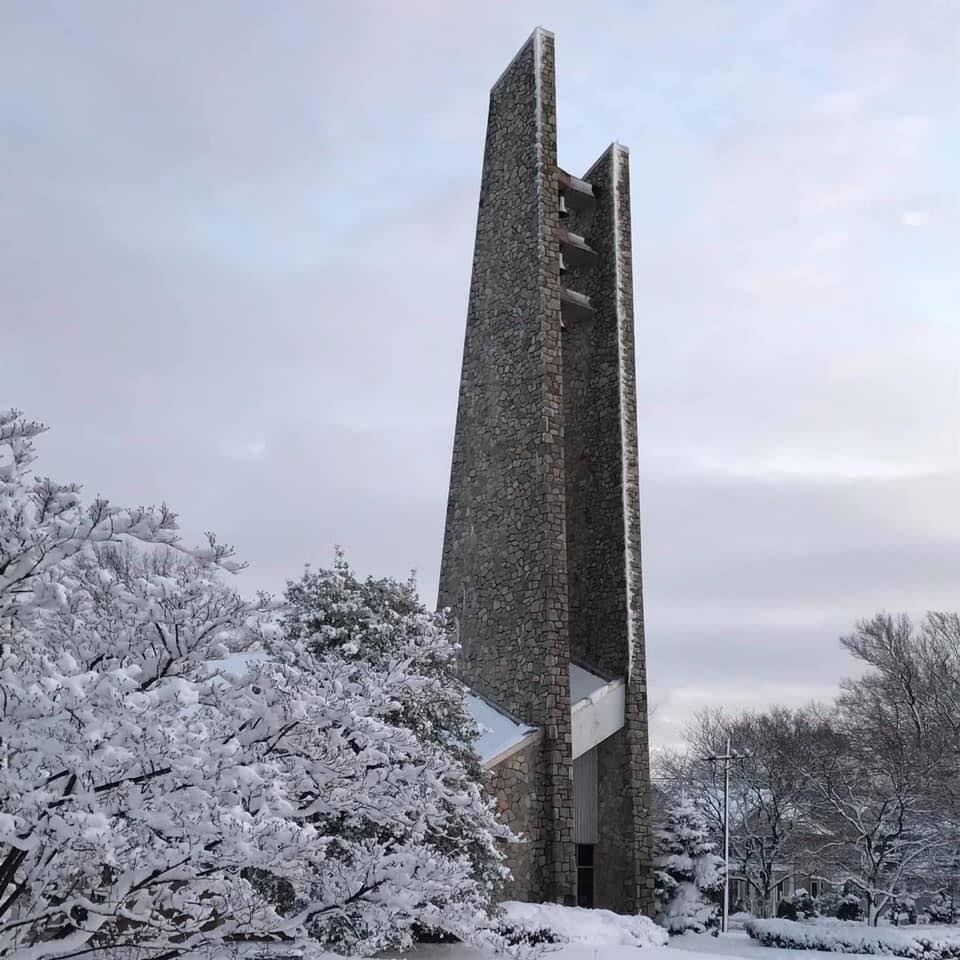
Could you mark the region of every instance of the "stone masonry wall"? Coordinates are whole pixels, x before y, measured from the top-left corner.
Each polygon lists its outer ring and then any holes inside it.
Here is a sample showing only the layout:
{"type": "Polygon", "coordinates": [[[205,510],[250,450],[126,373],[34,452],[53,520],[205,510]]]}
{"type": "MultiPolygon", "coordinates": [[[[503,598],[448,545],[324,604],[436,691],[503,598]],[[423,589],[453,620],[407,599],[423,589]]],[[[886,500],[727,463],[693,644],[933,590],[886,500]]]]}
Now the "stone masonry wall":
{"type": "Polygon", "coordinates": [[[505,883],[500,896],[505,900],[543,901],[547,894],[537,868],[538,845],[531,839],[538,837],[546,827],[546,808],[538,788],[543,776],[543,756],[540,743],[536,742],[515,753],[490,771],[488,785],[497,800],[499,817],[521,841],[505,845],[506,861],[513,878],[505,883]]]}
{"type": "Polygon", "coordinates": [[[583,236],[599,255],[598,265],[568,271],[567,285],[590,296],[596,312],[591,320],[568,323],[564,343],[569,590],[571,654],[601,672],[627,678],[625,727],[599,746],[598,757],[600,836],[596,856],[598,905],[628,912],[649,909],[652,904],[649,821],[650,790],[645,655],[641,571],[629,173],[628,150],[613,144],[583,177],[596,188],[596,208],[571,217],[569,228],[583,236]]]}
{"type": "Polygon", "coordinates": [[[651,843],[651,793],[648,718],[647,677],[642,592],[641,531],[636,393],[635,335],[629,159],[629,152],[625,147],[614,145],[614,175],[617,183],[618,279],[620,290],[621,382],[625,438],[624,459],[627,549],[630,560],[628,587],[631,598],[632,633],[624,728],[628,747],[630,811],[629,833],[637,860],[624,889],[626,900],[641,911],[652,912],[654,901],[654,878],[651,843]]]}
{"type": "Polygon", "coordinates": [[[581,234],[600,255],[594,264],[569,268],[564,279],[569,288],[588,295],[596,313],[566,321],[563,336],[568,586],[571,654],[577,660],[612,677],[627,675],[627,586],[625,560],[625,528],[623,507],[620,366],[616,288],[617,270],[614,252],[611,192],[602,161],[593,170],[599,197],[595,209],[572,214],[568,222],[570,231],[581,234]]]}
{"type": "Polygon", "coordinates": [[[439,593],[440,606],[449,606],[457,617],[462,647],[461,669],[464,680],[523,720],[542,728],[540,790],[545,808],[538,836],[531,833],[531,870],[544,878],[544,899],[569,900],[575,888],[571,772],[566,541],[557,199],[554,46],[552,34],[537,30],[491,91],[439,593]]]}

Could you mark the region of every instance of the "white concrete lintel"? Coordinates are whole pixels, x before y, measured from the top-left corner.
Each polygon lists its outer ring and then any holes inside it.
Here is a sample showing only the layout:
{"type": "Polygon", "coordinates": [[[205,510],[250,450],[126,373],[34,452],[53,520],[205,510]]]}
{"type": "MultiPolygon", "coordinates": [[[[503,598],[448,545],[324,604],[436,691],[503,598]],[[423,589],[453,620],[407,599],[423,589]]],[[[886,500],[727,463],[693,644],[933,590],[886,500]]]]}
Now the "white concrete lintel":
{"type": "Polygon", "coordinates": [[[622,679],[615,679],[587,697],[573,704],[571,709],[572,731],[572,758],[576,759],[622,728],[625,721],[625,685],[622,679]]]}

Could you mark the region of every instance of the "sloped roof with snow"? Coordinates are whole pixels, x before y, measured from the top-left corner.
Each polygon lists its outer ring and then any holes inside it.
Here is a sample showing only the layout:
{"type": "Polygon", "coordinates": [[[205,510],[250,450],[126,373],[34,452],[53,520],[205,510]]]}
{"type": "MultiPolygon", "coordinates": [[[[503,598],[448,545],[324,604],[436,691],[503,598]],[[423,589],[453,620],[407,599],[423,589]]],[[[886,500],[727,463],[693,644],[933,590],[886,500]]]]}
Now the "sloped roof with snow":
{"type": "Polygon", "coordinates": [[[509,756],[526,743],[531,741],[538,733],[538,729],[523,723],[472,691],[468,691],[467,698],[468,709],[482,732],[476,743],[476,749],[484,766],[492,766],[509,756]]]}
{"type": "MultiPolygon", "coordinates": [[[[624,722],[625,688],[622,679],[609,680],[577,664],[570,664],[570,685],[572,732],[572,755],[575,760],[621,728],[624,722]]],[[[485,767],[493,767],[539,736],[539,729],[525,724],[496,705],[472,691],[468,691],[468,706],[482,733],[475,746],[485,767]]]]}

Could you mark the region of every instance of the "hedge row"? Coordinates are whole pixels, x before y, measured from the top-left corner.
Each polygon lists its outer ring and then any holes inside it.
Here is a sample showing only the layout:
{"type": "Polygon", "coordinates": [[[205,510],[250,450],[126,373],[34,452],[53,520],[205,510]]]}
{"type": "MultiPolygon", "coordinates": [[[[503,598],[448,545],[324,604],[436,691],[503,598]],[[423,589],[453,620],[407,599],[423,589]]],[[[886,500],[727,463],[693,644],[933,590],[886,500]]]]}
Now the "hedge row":
{"type": "Polygon", "coordinates": [[[908,958],[912,960],[960,960],[960,932],[940,935],[930,931],[909,932],[897,929],[880,929],[858,925],[835,924],[825,925],[803,923],[780,919],[774,920],[752,919],[744,922],[744,928],[750,937],[766,946],[802,950],[813,950],[842,953],[884,955],[908,958]]]}

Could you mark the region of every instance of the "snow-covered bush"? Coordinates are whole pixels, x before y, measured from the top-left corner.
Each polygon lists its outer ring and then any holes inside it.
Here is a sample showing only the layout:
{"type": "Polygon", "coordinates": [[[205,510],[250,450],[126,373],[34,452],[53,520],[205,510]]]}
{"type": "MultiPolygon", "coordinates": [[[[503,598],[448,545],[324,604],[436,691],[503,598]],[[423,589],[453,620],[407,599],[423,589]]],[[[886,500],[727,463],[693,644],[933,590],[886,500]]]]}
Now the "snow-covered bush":
{"type": "Polygon", "coordinates": [[[708,839],[708,831],[704,817],[691,801],[682,798],[668,810],[666,821],[654,831],[654,863],[657,901],[656,922],[674,934],[688,932],[703,933],[707,931],[718,932],[720,921],[719,894],[722,883],[723,860],[713,852],[716,846],[708,839]]]}
{"type": "Polygon", "coordinates": [[[927,915],[932,923],[953,924],[956,916],[953,899],[950,893],[944,890],[939,890],[932,898],[926,909],[927,915]]]}
{"type": "Polygon", "coordinates": [[[798,920],[797,906],[790,897],[782,897],[778,903],[776,914],[777,918],[791,920],[798,920]]]}
{"type": "Polygon", "coordinates": [[[805,888],[799,888],[795,890],[792,898],[796,907],[798,918],[803,919],[811,919],[817,917],[819,913],[817,902],[805,888]]]}
{"type": "Polygon", "coordinates": [[[910,933],[892,928],[876,928],[864,925],[853,926],[837,924],[827,925],[794,922],[787,920],[755,920],[746,921],[744,928],[750,937],[766,946],[789,949],[861,954],[889,955],[919,960],[955,960],[960,957],[960,932],[935,935],[929,932],[910,933]]]}
{"type": "Polygon", "coordinates": [[[845,894],[840,900],[836,913],[837,919],[843,921],[857,921],[862,920],[864,915],[863,906],[859,898],[854,894],[845,894]]]}
{"type": "Polygon", "coordinates": [[[822,894],[815,899],[815,906],[818,916],[835,918],[841,901],[840,896],[835,892],[831,890],[822,894]]]}
{"type": "Polygon", "coordinates": [[[816,903],[807,890],[801,887],[796,889],[792,895],[781,899],[778,905],[777,917],[790,920],[809,919],[816,917],[819,913],[816,903]]]}
{"type": "Polygon", "coordinates": [[[497,830],[488,806],[467,769],[450,753],[386,717],[426,682],[403,650],[384,657],[378,668],[319,650],[277,628],[269,602],[248,603],[223,583],[218,570],[232,561],[215,540],[200,551],[175,553],[164,545],[176,544],[174,516],[168,510],[119,510],[101,499],[85,510],[76,487],[29,476],[38,426],[12,413],[0,415],[0,954],[6,960],[43,960],[95,952],[150,957],[211,956],[237,940],[294,941],[311,950],[307,931],[361,953],[404,942],[413,923],[447,930],[465,939],[494,939],[486,913],[490,887],[467,854],[442,852],[434,838],[468,817],[497,830]],[[259,646],[266,656],[238,675],[217,665],[259,646]]]}
{"type": "Polygon", "coordinates": [[[916,925],[918,916],[915,897],[907,893],[903,892],[895,897],[891,909],[891,920],[894,926],[916,925]]]}
{"type": "Polygon", "coordinates": [[[588,944],[592,947],[621,945],[637,947],[666,945],[669,939],[668,933],[645,916],[616,914],[608,910],[563,906],[551,903],[531,903],[510,901],[501,904],[503,929],[535,932],[539,942],[588,944]]]}
{"type": "Polygon", "coordinates": [[[525,925],[506,921],[498,925],[496,929],[498,935],[503,938],[504,942],[513,947],[535,947],[547,944],[556,944],[561,942],[559,935],[549,928],[532,925],[525,925]]]}

